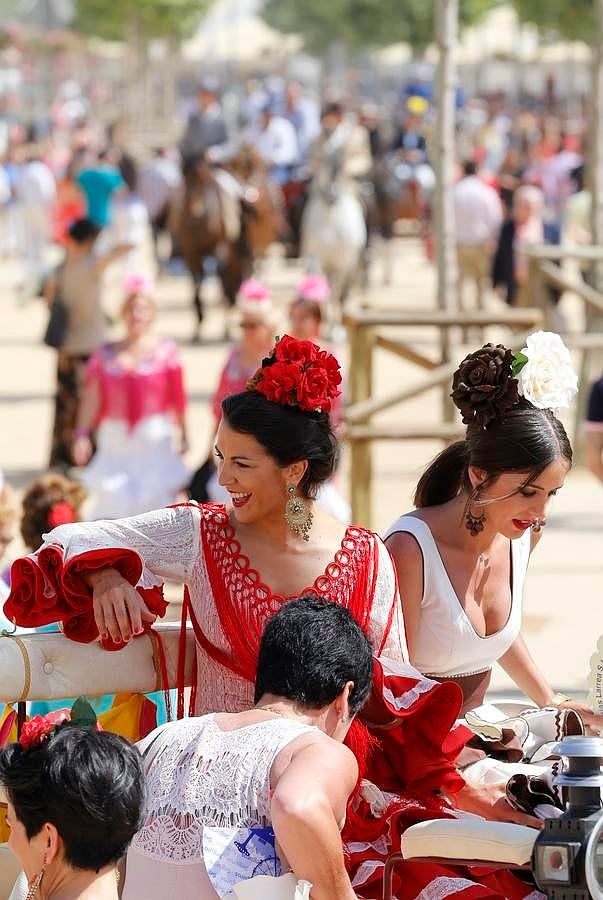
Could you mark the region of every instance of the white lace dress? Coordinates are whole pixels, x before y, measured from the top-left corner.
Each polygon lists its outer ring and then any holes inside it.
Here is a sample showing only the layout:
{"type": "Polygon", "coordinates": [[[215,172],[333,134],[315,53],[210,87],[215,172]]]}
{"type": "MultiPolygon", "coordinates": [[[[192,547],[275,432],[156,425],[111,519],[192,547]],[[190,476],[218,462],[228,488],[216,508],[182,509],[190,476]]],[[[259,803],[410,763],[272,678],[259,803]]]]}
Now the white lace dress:
{"type": "MultiPolygon", "coordinates": [[[[260,634],[266,621],[275,613],[286,598],[274,595],[249,564],[233,534],[224,507],[187,505],[159,510],[126,519],[60,526],[46,536],[46,542],[63,546],[66,567],[82,554],[108,548],[133,550],[143,566],[138,585],[148,588],[169,580],[185,583],[189,588],[192,612],[204,636],[218,652],[211,654],[202,644],[197,643],[197,676],[196,715],[219,711],[238,712],[253,706],[253,681],[242,677],[214,657],[221,653],[227,656],[232,652],[223,627],[223,612],[217,600],[226,589],[240,616],[238,625],[242,635],[260,634]],[[213,566],[211,577],[208,571],[208,562],[213,566]]],[[[400,662],[408,658],[394,568],[389,553],[377,535],[350,525],[334,559],[311,587],[315,592],[344,606],[348,606],[356,589],[360,568],[372,595],[365,598],[365,605],[371,610],[368,631],[375,653],[400,662]]]]}
{"type": "Polygon", "coordinates": [[[271,825],[270,802],[272,766],[280,751],[301,735],[315,728],[286,718],[272,719],[229,731],[222,731],[213,714],[170,724],[154,731],[145,741],[143,748],[147,777],[148,799],[144,824],[133,840],[127,855],[123,900],[211,900],[229,895],[237,883],[259,875],[279,876],[289,869],[285,861],[280,859],[271,825]]]}

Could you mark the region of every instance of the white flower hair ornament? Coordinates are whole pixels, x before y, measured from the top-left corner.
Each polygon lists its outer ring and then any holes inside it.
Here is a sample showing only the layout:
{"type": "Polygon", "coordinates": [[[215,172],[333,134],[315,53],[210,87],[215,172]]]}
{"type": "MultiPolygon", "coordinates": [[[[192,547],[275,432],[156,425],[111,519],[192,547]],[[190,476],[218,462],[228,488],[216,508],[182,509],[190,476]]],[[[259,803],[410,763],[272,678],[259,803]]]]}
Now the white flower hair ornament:
{"type": "Polygon", "coordinates": [[[553,410],[569,407],[578,390],[578,378],[573,368],[569,351],[558,334],[551,332],[537,331],[527,337],[525,347],[513,357],[512,369],[513,377],[517,379],[519,395],[524,397],[536,408],[553,410]]]}

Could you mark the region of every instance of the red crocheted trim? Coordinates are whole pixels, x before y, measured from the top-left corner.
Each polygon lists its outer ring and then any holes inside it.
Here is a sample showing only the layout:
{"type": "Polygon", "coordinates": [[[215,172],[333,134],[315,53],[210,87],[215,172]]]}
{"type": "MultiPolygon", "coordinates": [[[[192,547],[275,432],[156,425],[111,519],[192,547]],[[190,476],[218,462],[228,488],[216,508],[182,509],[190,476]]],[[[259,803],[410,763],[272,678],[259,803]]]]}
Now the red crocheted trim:
{"type": "MultiPolygon", "coordinates": [[[[197,639],[212,658],[247,680],[253,680],[261,636],[265,623],[290,597],[273,593],[268,585],[262,582],[260,573],[252,568],[248,558],[242,551],[224,504],[206,504],[201,507],[201,532],[204,557],[220,623],[230,649],[228,654],[211,644],[198,625],[195,629],[197,639]]],[[[312,585],[298,593],[315,593],[348,608],[364,630],[368,632],[378,568],[378,548],[375,537],[371,532],[351,525],[347,529],[334,559],[312,585]]]]}

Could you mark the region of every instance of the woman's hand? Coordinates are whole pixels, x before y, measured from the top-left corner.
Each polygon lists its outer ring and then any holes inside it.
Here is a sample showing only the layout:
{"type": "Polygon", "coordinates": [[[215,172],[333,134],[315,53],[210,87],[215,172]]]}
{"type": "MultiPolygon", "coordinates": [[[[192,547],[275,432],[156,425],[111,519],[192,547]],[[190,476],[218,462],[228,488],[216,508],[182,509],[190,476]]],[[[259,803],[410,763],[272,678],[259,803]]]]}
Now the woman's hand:
{"type": "Polygon", "coordinates": [[[583,703],[571,699],[558,705],[560,709],[570,709],[576,712],[582,720],[586,728],[591,729],[597,733],[603,729],[603,715],[595,713],[590,707],[583,703]]]}
{"type": "Polygon", "coordinates": [[[492,784],[476,785],[466,784],[464,788],[449,799],[453,806],[464,811],[469,812],[490,820],[515,823],[521,825],[541,829],[542,821],[538,818],[519,811],[513,808],[506,798],[506,782],[492,784]]]}
{"type": "Polygon", "coordinates": [[[74,464],[79,467],[87,465],[92,455],[93,450],[92,443],[89,436],[85,435],[80,435],[75,438],[72,444],[71,453],[74,464]]]}
{"type": "Polygon", "coordinates": [[[144,632],[143,624],[153,624],[157,617],[148,608],[137,591],[116,569],[108,568],[89,574],[86,579],[93,591],[93,608],[95,620],[101,639],[106,640],[110,638],[116,643],[128,642],[131,638],[144,632]]]}

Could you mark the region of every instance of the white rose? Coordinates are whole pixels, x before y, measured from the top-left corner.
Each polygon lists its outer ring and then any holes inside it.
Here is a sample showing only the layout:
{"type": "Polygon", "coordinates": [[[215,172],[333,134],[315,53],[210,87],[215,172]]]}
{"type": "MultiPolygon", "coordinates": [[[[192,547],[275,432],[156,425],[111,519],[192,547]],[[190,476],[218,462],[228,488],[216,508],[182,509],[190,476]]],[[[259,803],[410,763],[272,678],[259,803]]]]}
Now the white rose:
{"type": "Polygon", "coordinates": [[[568,407],[578,390],[578,379],[572,365],[569,351],[557,333],[539,331],[530,335],[526,342],[527,346],[521,351],[528,359],[518,376],[519,393],[532,403],[535,407],[542,409],[558,409],[568,407]]]}

